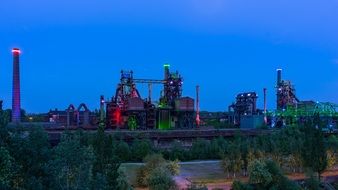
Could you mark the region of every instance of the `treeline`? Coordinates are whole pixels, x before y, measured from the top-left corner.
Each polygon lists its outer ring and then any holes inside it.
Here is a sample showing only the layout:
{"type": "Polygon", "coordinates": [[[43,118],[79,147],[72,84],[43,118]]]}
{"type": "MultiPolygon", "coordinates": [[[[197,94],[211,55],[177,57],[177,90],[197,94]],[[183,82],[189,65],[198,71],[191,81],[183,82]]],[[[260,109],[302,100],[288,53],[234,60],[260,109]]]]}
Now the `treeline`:
{"type": "Polygon", "coordinates": [[[338,140],[336,136],[330,136],[329,138],[325,139],[321,130],[311,123],[308,123],[303,126],[291,127],[282,129],[270,135],[259,136],[251,139],[244,138],[238,135],[221,152],[222,160],[222,166],[229,177],[239,175],[246,176],[250,163],[258,159],[269,159],[273,161],[286,173],[304,172],[310,169],[311,171],[316,172],[319,176],[326,169],[334,167],[338,158],[338,140]]]}
{"type": "Polygon", "coordinates": [[[248,183],[244,183],[239,181],[234,181],[232,186],[233,190],[293,190],[312,189],[316,190],[320,187],[314,188],[307,188],[311,185],[306,184],[306,188],[303,188],[295,182],[287,178],[281,170],[279,166],[273,161],[269,159],[258,159],[253,161],[249,165],[249,178],[248,183]]]}
{"type": "Polygon", "coordinates": [[[276,131],[271,134],[261,135],[253,137],[243,137],[239,131],[234,137],[225,139],[221,137],[215,138],[211,140],[199,139],[194,140],[191,147],[184,147],[180,141],[175,141],[171,143],[170,148],[164,149],[154,147],[150,140],[144,139],[136,139],[133,143],[129,144],[121,140],[117,140],[118,137],[114,138],[114,146],[118,157],[124,162],[138,162],[142,161],[144,157],[151,153],[161,153],[165,159],[172,160],[188,161],[195,160],[208,160],[221,159],[226,161],[225,165],[234,166],[235,168],[228,167],[231,174],[240,172],[243,169],[247,170],[249,162],[258,158],[271,158],[280,166],[288,172],[302,172],[304,169],[303,165],[306,163],[305,157],[312,158],[313,151],[322,151],[322,153],[327,159],[327,167],[330,168],[336,164],[338,153],[338,138],[332,135],[327,138],[324,137],[320,128],[316,128],[312,122],[303,125],[287,127],[276,131]]]}
{"type": "MultiPolygon", "coordinates": [[[[325,169],[331,168],[337,164],[338,156],[338,138],[332,135],[325,139],[320,127],[317,123],[319,119],[315,117],[312,121],[308,121],[303,125],[284,128],[268,135],[262,135],[254,137],[244,137],[239,132],[232,138],[225,139],[221,137],[210,140],[196,139],[190,148],[184,147],[180,141],[173,142],[171,148],[165,149],[154,147],[151,141],[146,139],[135,139],[130,145],[117,137],[113,137],[105,134],[102,127],[95,133],[88,133],[80,130],[74,133],[67,131],[62,135],[61,143],[54,147],[50,146],[46,132],[40,127],[26,128],[18,127],[10,129],[6,127],[9,116],[4,112],[0,112],[0,189],[113,189],[126,190],[131,189],[124,175],[119,169],[122,162],[142,162],[146,156],[156,153],[160,154],[167,160],[178,160],[183,161],[217,159],[222,160],[222,166],[227,177],[234,178],[241,176],[247,176],[251,166],[255,163],[260,167],[269,164],[263,160],[272,160],[284,173],[311,171],[315,172],[318,178],[325,169]]],[[[162,167],[162,171],[154,170],[153,179],[158,181],[157,176],[162,175],[166,168],[162,167]]],[[[154,182],[149,180],[142,185],[151,184],[154,182]]]]}
{"type": "Polygon", "coordinates": [[[47,134],[42,128],[38,127],[26,128],[18,127],[10,129],[6,127],[6,116],[0,114],[0,189],[15,189],[20,190],[25,189],[40,190],[45,189],[70,190],[77,189],[124,190],[128,190],[132,189],[128,183],[123,173],[119,170],[121,162],[114,151],[113,140],[110,136],[106,135],[101,127],[93,136],[81,131],[73,133],[66,131],[62,136],[61,142],[55,147],[50,146],[47,134]]]}

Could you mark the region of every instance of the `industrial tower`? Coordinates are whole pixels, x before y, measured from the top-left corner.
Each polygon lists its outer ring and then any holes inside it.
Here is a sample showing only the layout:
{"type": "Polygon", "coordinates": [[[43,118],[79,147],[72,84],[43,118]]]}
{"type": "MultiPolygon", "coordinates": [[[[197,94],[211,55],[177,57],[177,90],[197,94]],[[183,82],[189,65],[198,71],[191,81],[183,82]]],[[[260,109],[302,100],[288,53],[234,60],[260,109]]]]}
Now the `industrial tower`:
{"type": "Polygon", "coordinates": [[[12,122],[17,123],[21,122],[21,108],[20,89],[20,68],[19,64],[20,50],[21,49],[15,48],[12,49],[13,59],[13,80],[12,99],[12,122]]]}
{"type": "Polygon", "coordinates": [[[277,69],[277,87],[276,85],[277,91],[277,110],[280,111],[286,110],[288,106],[295,107],[298,105],[296,104],[300,102],[295,93],[296,91],[294,87],[291,82],[292,81],[283,80],[282,77],[282,69],[277,69]]]}

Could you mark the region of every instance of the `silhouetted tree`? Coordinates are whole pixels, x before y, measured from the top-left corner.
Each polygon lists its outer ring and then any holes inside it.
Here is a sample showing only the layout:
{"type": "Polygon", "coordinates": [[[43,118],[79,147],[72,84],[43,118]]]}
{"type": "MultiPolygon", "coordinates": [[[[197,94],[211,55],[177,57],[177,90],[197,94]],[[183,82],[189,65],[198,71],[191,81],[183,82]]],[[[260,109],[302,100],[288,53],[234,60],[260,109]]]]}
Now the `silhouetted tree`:
{"type": "Polygon", "coordinates": [[[153,155],[149,155],[144,159],[145,165],[140,168],[137,172],[137,182],[139,186],[144,187],[148,187],[151,189],[161,188],[162,190],[165,187],[171,187],[166,189],[174,188],[173,184],[173,176],[178,174],[179,172],[179,167],[178,162],[173,162],[167,161],[159,154],[151,154],[153,155]],[[161,186],[162,181],[164,186],[161,186]]]}
{"type": "Polygon", "coordinates": [[[300,190],[300,187],[295,183],[289,180],[288,179],[288,178],[284,176],[281,170],[278,165],[274,162],[270,160],[256,160],[250,164],[249,169],[249,182],[255,184],[257,189],[272,190],[300,190]]]}
{"type": "Polygon", "coordinates": [[[319,124],[319,115],[316,115],[313,123],[311,122],[307,122],[304,127],[304,132],[305,134],[303,147],[302,152],[302,156],[304,167],[304,168],[308,168],[312,170],[313,171],[317,172],[318,176],[319,180],[320,179],[321,173],[326,169],[327,165],[327,157],[325,144],[324,140],[324,136],[321,128],[319,124]]]}
{"type": "Polygon", "coordinates": [[[92,148],[81,145],[80,139],[81,137],[77,134],[73,134],[67,133],[63,135],[60,143],[55,149],[55,157],[50,164],[53,169],[53,172],[55,180],[54,188],[57,189],[71,190],[72,189],[90,189],[90,185],[92,174],[94,155],[92,148]]]}
{"type": "Polygon", "coordinates": [[[133,157],[135,161],[142,161],[147,155],[151,154],[152,150],[152,146],[149,140],[138,140],[138,139],[134,141],[132,145],[132,151],[133,157]]]}
{"type": "Polygon", "coordinates": [[[0,189],[10,189],[13,183],[13,179],[12,179],[14,175],[13,175],[14,173],[13,168],[14,160],[10,155],[7,149],[3,147],[0,147],[0,189]]]}
{"type": "MultiPolygon", "coordinates": [[[[94,183],[96,185],[95,181],[100,180],[98,182],[102,183],[102,179],[106,184],[105,189],[119,190],[119,178],[121,182],[120,172],[119,174],[120,163],[119,158],[114,154],[113,147],[113,141],[112,137],[105,134],[103,127],[99,127],[98,132],[94,135],[93,144],[94,157],[95,157],[93,164],[93,175],[94,183]]],[[[96,188],[94,184],[94,186],[93,188],[96,188]]]]}
{"type": "Polygon", "coordinates": [[[18,174],[17,178],[22,180],[18,181],[18,186],[25,189],[45,189],[50,187],[51,179],[52,178],[50,170],[48,163],[51,159],[51,151],[48,139],[47,133],[40,127],[32,127],[28,129],[22,128],[19,126],[17,126],[12,133],[10,142],[9,147],[10,155],[14,158],[16,165],[18,169],[18,174]]]}
{"type": "Polygon", "coordinates": [[[116,155],[122,162],[126,162],[131,160],[131,153],[129,145],[125,142],[121,140],[116,144],[115,150],[114,151],[116,155]]]}

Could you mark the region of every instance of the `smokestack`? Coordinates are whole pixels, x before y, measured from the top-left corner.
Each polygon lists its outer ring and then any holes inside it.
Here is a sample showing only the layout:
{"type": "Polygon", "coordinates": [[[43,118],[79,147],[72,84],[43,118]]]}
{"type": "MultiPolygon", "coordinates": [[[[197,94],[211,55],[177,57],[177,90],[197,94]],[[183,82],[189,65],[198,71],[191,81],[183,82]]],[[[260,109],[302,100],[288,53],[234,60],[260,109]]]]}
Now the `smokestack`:
{"type": "Polygon", "coordinates": [[[152,102],[151,98],[152,94],[152,84],[150,83],[148,83],[148,102],[152,103],[150,102],[152,102]]]}
{"type": "Polygon", "coordinates": [[[279,86],[281,84],[282,80],[282,69],[277,69],[277,86],[279,86]]]}
{"type": "Polygon", "coordinates": [[[168,79],[169,75],[169,69],[170,65],[169,64],[165,64],[164,67],[164,80],[166,81],[168,79]]]}
{"type": "Polygon", "coordinates": [[[267,89],[265,88],[263,89],[264,97],[264,121],[266,125],[267,123],[267,89]]]}
{"type": "Polygon", "coordinates": [[[100,122],[104,122],[104,117],[105,115],[104,110],[104,106],[105,102],[104,97],[102,94],[100,97],[100,122]]]}
{"type": "Polygon", "coordinates": [[[197,84],[196,89],[196,124],[199,129],[200,125],[200,107],[199,103],[200,105],[199,92],[200,88],[197,84]]]}
{"type": "Polygon", "coordinates": [[[20,68],[19,64],[20,50],[21,49],[15,48],[12,49],[13,59],[13,80],[12,99],[12,122],[17,123],[21,122],[21,108],[20,89],[20,68]]]}

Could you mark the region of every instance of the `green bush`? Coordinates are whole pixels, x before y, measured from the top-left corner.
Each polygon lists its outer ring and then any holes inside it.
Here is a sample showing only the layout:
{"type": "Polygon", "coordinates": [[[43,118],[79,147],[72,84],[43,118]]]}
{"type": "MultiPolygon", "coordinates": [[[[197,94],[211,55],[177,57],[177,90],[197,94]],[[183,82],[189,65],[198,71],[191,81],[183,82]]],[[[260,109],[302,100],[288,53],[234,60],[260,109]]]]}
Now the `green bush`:
{"type": "Polygon", "coordinates": [[[177,189],[175,182],[172,177],[171,173],[167,168],[163,167],[159,167],[151,171],[151,172],[147,181],[147,184],[149,188],[149,190],[173,190],[177,189]]]}
{"type": "Polygon", "coordinates": [[[133,161],[142,161],[145,157],[153,152],[152,145],[150,141],[148,140],[138,140],[138,139],[134,141],[131,148],[133,161]]]}
{"type": "Polygon", "coordinates": [[[143,187],[148,187],[152,189],[168,187],[173,188],[175,187],[172,185],[173,181],[173,176],[178,174],[179,172],[179,166],[177,161],[175,162],[166,161],[161,154],[153,154],[148,156],[144,159],[144,161],[145,165],[140,168],[137,172],[137,182],[138,186],[143,187]],[[160,186],[162,181],[164,186],[160,186]]]}

